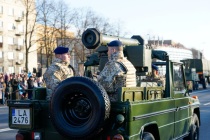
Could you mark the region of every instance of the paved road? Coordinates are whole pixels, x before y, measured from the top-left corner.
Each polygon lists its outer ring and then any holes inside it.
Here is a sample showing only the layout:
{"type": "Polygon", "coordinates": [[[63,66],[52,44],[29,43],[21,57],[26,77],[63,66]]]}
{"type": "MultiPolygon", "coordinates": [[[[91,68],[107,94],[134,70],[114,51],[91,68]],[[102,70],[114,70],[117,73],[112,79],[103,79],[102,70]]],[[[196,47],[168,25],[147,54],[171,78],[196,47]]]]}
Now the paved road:
{"type": "MultiPolygon", "coordinates": [[[[190,94],[193,96],[193,95],[197,95],[199,98],[201,105],[200,104],[201,119],[200,136],[200,140],[209,140],[210,138],[210,119],[210,89],[206,89],[208,90],[199,90],[190,94]]],[[[6,106],[0,106],[0,140],[14,140],[17,130],[15,130],[9,129],[8,124],[8,107],[6,106]]]]}
{"type": "Polygon", "coordinates": [[[192,95],[197,95],[200,101],[200,105],[201,119],[200,136],[200,140],[209,140],[210,138],[210,132],[209,134],[210,130],[210,89],[206,89],[208,90],[202,90],[195,92],[192,93],[192,95]]]}
{"type": "Polygon", "coordinates": [[[13,140],[15,139],[15,135],[17,131],[18,130],[13,130],[8,127],[8,107],[6,106],[0,106],[0,140],[13,140]]]}

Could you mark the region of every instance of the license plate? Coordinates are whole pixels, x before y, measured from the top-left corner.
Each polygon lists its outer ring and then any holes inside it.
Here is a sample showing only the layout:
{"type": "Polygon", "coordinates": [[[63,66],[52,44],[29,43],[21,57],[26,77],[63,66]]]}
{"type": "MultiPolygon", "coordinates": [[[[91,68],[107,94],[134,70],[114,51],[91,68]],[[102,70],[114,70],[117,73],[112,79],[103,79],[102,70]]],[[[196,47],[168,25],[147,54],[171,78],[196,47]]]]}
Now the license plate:
{"type": "Polygon", "coordinates": [[[17,124],[26,125],[30,125],[30,109],[12,109],[12,124],[17,124]]]}

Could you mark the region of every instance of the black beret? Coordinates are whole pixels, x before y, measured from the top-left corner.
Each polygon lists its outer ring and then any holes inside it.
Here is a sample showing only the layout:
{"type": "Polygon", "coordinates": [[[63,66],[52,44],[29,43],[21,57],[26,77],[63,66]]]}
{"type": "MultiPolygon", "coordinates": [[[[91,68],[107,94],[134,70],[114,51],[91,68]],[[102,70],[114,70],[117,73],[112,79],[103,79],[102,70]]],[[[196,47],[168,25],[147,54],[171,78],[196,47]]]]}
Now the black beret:
{"type": "Polygon", "coordinates": [[[69,52],[69,48],[61,46],[58,46],[54,51],[55,54],[61,54],[68,53],[69,52]]]}
{"type": "Polygon", "coordinates": [[[154,69],[158,71],[158,67],[156,65],[152,64],[152,69],[154,69]]]}
{"type": "Polygon", "coordinates": [[[122,46],[122,42],[118,40],[113,40],[115,41],[110,41],[112,42],[108,43],[108,47],[121,47],[122,46]]]}

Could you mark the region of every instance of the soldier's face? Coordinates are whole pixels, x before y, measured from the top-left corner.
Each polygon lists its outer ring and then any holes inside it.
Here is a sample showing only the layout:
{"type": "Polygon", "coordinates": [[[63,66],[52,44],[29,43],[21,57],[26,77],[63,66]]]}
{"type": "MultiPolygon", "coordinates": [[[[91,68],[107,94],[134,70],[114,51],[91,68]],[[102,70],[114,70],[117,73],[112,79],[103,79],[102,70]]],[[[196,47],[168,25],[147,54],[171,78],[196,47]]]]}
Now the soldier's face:
{"type": "Polygon", "coordinates": [[[110,58],[112,53],[114,53],[116,51],[114,47],[108,47],[108,58],[110,58]]]}
{"type": "Polygon", "coordinates": [[[66,62],[70,62],[70,54],[68,53],[64,53],[66,54],[61,54],[60,59],[61,57],[62,61],[66,62]]]}
{"type": "Polygon", "coordinates": [[[157,70],[153,69],[153,75],[158,75],[159,74],[157,70]]]}

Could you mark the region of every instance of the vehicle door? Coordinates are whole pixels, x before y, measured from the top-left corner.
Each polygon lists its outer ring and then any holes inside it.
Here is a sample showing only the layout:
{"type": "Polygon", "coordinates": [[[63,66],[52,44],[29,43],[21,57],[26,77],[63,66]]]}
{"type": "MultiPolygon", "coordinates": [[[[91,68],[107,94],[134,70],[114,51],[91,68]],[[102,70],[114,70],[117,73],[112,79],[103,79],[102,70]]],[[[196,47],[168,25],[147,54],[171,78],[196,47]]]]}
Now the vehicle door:
{"type": "Polygon", "coordinates": [[[181,63],[174,63],[173,66],[173,88],[175,103],[176,110],[175,113],[175,130],[174,137],[177,138],[183,135],[188,131],[190,123],[189,110],[189,98],[185,93],[187,92],[186,83],[184,76],[184,71],[183,67],[181,63]]]}

